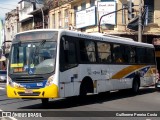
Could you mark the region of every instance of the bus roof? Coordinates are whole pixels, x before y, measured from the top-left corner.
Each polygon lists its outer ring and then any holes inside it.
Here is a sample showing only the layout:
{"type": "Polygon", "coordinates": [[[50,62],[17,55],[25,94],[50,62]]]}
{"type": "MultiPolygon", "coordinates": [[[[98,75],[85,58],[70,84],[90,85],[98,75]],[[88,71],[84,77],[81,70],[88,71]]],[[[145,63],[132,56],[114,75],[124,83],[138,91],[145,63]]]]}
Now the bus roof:
{"type": "Polygon", "coordinates": [[[113,43],[126,44],[131,45],[138,46],[142,47],[140,46],[153,48],[155,47],[151,44],[145,43],[134,41],[134,40],[130,38],[122,37],[111,35],[104,34],[100,33],[85,33],[73,31],[67,30],[65,30],[66,34],[74,36],[78,36],[79,34],[79,37],[86,38],[90,39],[93,38],[96,40],[99,40],[113,43]],[[88,37],[88,36],[92,36],[93,37],[88,37]]]}
{"type": "Polygon", "coordinates": [[[111,35],[99,33],[86,33],[74,31],[62,29],[38,29],[34,30],[31,30],[18,33],[16,35],[25,33],[30,32],[45,31],[58,31],[60,35],[61,34],[63,34],[61,33],[68,35],[76,37],[84,38],[93,39],[94,37],[94,40],[106,41],[107,42],[116,43],[123,44],[121,43],[125,44],[137,46],[140,46],[154,48],[154,47],[152,44],[137,42],[130,38],[122,37],[111,35]]]}

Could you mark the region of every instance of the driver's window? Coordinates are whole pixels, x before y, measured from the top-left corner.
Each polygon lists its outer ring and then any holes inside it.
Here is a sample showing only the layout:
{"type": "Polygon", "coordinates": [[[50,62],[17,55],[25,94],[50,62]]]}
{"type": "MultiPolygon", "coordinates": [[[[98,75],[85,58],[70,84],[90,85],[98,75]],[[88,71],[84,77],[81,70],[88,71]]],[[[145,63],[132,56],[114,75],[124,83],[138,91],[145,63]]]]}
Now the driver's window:
{"type": "Polygon", "coordinates": [[[74,38],[66,36],[63,36],[61,40],[61,45],[60,60],[61,58],[60,63],[62,64],[60,64],[62,72],[64,70],[66,70],[76,66],[77,65],[77,61],[76,46],[76,42],[75,44],[74,38]]]}

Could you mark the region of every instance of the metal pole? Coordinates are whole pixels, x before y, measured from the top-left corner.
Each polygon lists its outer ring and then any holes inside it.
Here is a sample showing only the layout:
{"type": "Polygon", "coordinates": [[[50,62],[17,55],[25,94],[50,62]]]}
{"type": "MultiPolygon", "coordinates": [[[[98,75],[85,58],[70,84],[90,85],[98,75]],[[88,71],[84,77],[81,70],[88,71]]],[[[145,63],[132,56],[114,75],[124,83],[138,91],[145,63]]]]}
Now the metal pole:
{"type": "Polygon", "coordinates": [[[100,32],[100,27],[101,21],[103,17],[116,12],[120,11],[124,9],[127,9],[127,7],[121,9],[108,13],[101,16],[98,24],[98,31],[100,34],[101,30],[100,32]]]}
{"type": "Polygon", "coordinates": [[[42,20],[43,24],[43,30],[44,28],[44,15],[43,8],[41,8],[42,16],[43,22],[42,20]]]}
{"type": "Polygon", "coordinates": [[[142,0],[139,0],[139,20],[138,24],[139,22],[138,29],[138,42],[142,42],[142,0]]]}
{"type": "Polygon", "coordinates": [[[123,7],[122,14],[122,24],[126,24],[125,17],[125,12],[124,8],[126,7],[123,3],[122,5],[122,9],[123,7]]]}

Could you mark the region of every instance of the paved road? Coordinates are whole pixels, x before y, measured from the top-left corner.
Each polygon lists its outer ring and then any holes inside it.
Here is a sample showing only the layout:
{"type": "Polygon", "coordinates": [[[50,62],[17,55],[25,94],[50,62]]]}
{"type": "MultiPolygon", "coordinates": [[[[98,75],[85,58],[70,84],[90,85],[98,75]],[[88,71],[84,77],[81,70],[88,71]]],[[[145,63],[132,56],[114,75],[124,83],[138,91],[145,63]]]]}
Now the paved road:
{"type": "MultiPolygon", "coordinates": [[[[75,120],[75,118],[70,116],[72,116],[72,112],[68,113],[64,111],[74,111],[73,112],[73,116],[77,116],[76,119],[90,119],[95,120],[100,119],[107,120],[105,119],[118,120],[159,120],[160,118],[156,117],[113,117],[103,117],[101,116],[102,114],[108,116],[111,114],[114,115],[122,113],[127,113],[124,111],[132,111],[130,112],[128,113],[134,113],[133,111],[142,111],[139,113],[144,113],[144,111],[152,111],[151,114],[154,111],[160,111],[160,92],[156,92],[154,88],[141,88],[138,95],[135,96],[130,94],[129,91],[127,91],[113,92],[109,94],[95,95],[90,95],[84,100],[83,100],[78,97],[67,98],[65,99],[50,100],[49,105],[45,107],[41,105],[41,101],[37,99],[38,100],[32,99],[13,99],[7,98],[5,90],[5,84],[1,83],[0,84],[0,109],[4,111],[20,111],[18,112],[32,111],[36,112],[41,111],[45,111],[41,113],[43,116],[47,114],[50,115],[56,115],[60,114],[60,117],[56,117],[56,119],[63,120],[63,119],[68,120],[75,120]],[[90,112],[92,111],[104,111],[102,112],[90,112]],[[110,113],[109,111],[117,111],[114,113],[115,112],[110,113]],[[64,112],[59,113],[59,111],[63,111],[64,112]],[[84,112],[78,112],[80,111],[86,111],[84,112]],[[66,117],[68,115],[71,117],[66,117]],[[52,112],[55,111],[57,112],[52,112]],[[99,117],[94,117],[97,116],[99,117]]],[[[7,120],[11,119],[14,120],[14,118],[2,118],[2,120],[7,120]]],[[[25,120],[29,120],[32,118],[24,118],[22,119],[25,120]]],[[[21,120],[22,118],[16,117],[16,119],[21,120]]],[[[47,117],[46,119],[53,119],[48,117],[47,117]]],[[[39,117],[38,120],[41,120],[39,117]]],[[[41,119],[43,120],[44,118],[41,119]]]]}

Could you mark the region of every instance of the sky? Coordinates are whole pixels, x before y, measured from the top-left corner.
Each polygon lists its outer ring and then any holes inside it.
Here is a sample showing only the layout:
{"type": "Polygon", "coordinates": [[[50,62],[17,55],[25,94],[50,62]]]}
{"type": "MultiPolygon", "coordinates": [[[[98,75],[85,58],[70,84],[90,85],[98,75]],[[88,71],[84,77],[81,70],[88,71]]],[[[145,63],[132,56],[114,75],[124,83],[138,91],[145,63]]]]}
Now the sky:
{"type": "Polygon", "coordinates": [[[18,4],[18,2],[22,1],[20,0],[0,0],[0,19],[4,20],[5,18],[5,13],[12,11],[10,10],[16,9],[16,8],[18,4]]]}

